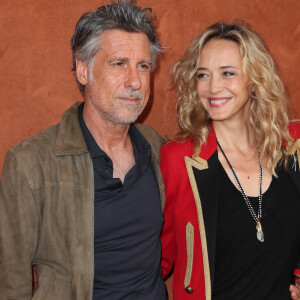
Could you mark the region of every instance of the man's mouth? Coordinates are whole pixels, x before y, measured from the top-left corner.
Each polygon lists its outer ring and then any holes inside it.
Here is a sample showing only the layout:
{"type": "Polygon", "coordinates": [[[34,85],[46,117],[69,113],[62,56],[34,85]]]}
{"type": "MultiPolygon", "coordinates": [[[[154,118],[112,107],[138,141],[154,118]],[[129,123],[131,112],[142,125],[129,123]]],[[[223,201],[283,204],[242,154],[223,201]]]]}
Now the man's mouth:
{"type": "Polygon", "coordinates": [[[116,95],[116,99],[117,97],[118,99],[130,102],[136,102],[143,99],[143,94],[138,90],[133,90],[128,92],[122,93],[120,93],[116,95]]]}

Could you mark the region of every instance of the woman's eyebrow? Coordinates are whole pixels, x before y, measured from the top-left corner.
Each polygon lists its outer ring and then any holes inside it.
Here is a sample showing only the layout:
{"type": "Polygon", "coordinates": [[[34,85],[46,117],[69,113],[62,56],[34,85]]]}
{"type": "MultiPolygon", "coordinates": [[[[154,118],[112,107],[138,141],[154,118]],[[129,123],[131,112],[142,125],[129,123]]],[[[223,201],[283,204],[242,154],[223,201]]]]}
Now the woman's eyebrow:
{"type": "Polygon", "coordinates": [[[224,69],[231,68],[238,69],[240,68],[230,65],[224,65],[226,66],[221,66],[220,69],[224,69]]]}

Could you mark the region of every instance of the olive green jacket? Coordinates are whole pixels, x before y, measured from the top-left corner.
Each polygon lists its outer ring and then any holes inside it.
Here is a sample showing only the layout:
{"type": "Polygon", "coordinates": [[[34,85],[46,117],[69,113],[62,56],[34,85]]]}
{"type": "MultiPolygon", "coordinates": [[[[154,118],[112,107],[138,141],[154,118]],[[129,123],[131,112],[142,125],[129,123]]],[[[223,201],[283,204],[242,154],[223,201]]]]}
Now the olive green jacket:
{"type": "MultiPolygon", "coordinates": [[[[59,124],[51,127],[38,134],[24,140],[8,151],[3,169],[0,187],[0,299],[71,300],[85,300],[92,299],[94,274],[94,190],[92,161],[83,136],[78,119],[78,102],[64,113],[59,124]],[[36,265],[38,280],[38,286],[32,293],[32,265],[36,265]]],[[[138,129],[146,139],[151,146],[152,152],[151,160],[157,179],[162,198],[162,209],[164,206],[164,189],[159,164],[159,150],[164,141],[152,128],[142,125],[137,125],[138,129]]]]}

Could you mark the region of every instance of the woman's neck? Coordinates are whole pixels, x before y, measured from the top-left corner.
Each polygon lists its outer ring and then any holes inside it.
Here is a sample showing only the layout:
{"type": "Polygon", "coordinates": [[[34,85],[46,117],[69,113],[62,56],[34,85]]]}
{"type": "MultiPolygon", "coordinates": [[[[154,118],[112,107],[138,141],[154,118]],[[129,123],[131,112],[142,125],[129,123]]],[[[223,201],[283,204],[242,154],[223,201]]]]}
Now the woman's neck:
{"type": "Polygon", "coordinates": [[[251,133],[250,125],[246,122],[222,121],[214,121],[213,124],[217,139],[224,148],[234,150],[234,149],[238,150],[238,149],[242,150],[253,149],[255,148],[253,135],[251,133]]]}

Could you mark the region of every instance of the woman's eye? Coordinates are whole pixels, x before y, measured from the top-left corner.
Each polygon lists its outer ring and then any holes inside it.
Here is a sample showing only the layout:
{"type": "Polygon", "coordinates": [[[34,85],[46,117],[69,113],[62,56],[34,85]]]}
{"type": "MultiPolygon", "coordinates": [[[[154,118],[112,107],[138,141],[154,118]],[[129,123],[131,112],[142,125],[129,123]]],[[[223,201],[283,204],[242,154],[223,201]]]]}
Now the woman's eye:
{"type": "Polygon", "coordinates": [[[198,79],[201,79],[207,77],[208,75],[204,73],[198,73],[197,76],[198,79]]]}
{"type": "Polygon", "coordinates": [[[226,71],[222,73],[226,76],[231,76],[236,75],[234,73],[229,71],[226,71]]]}

